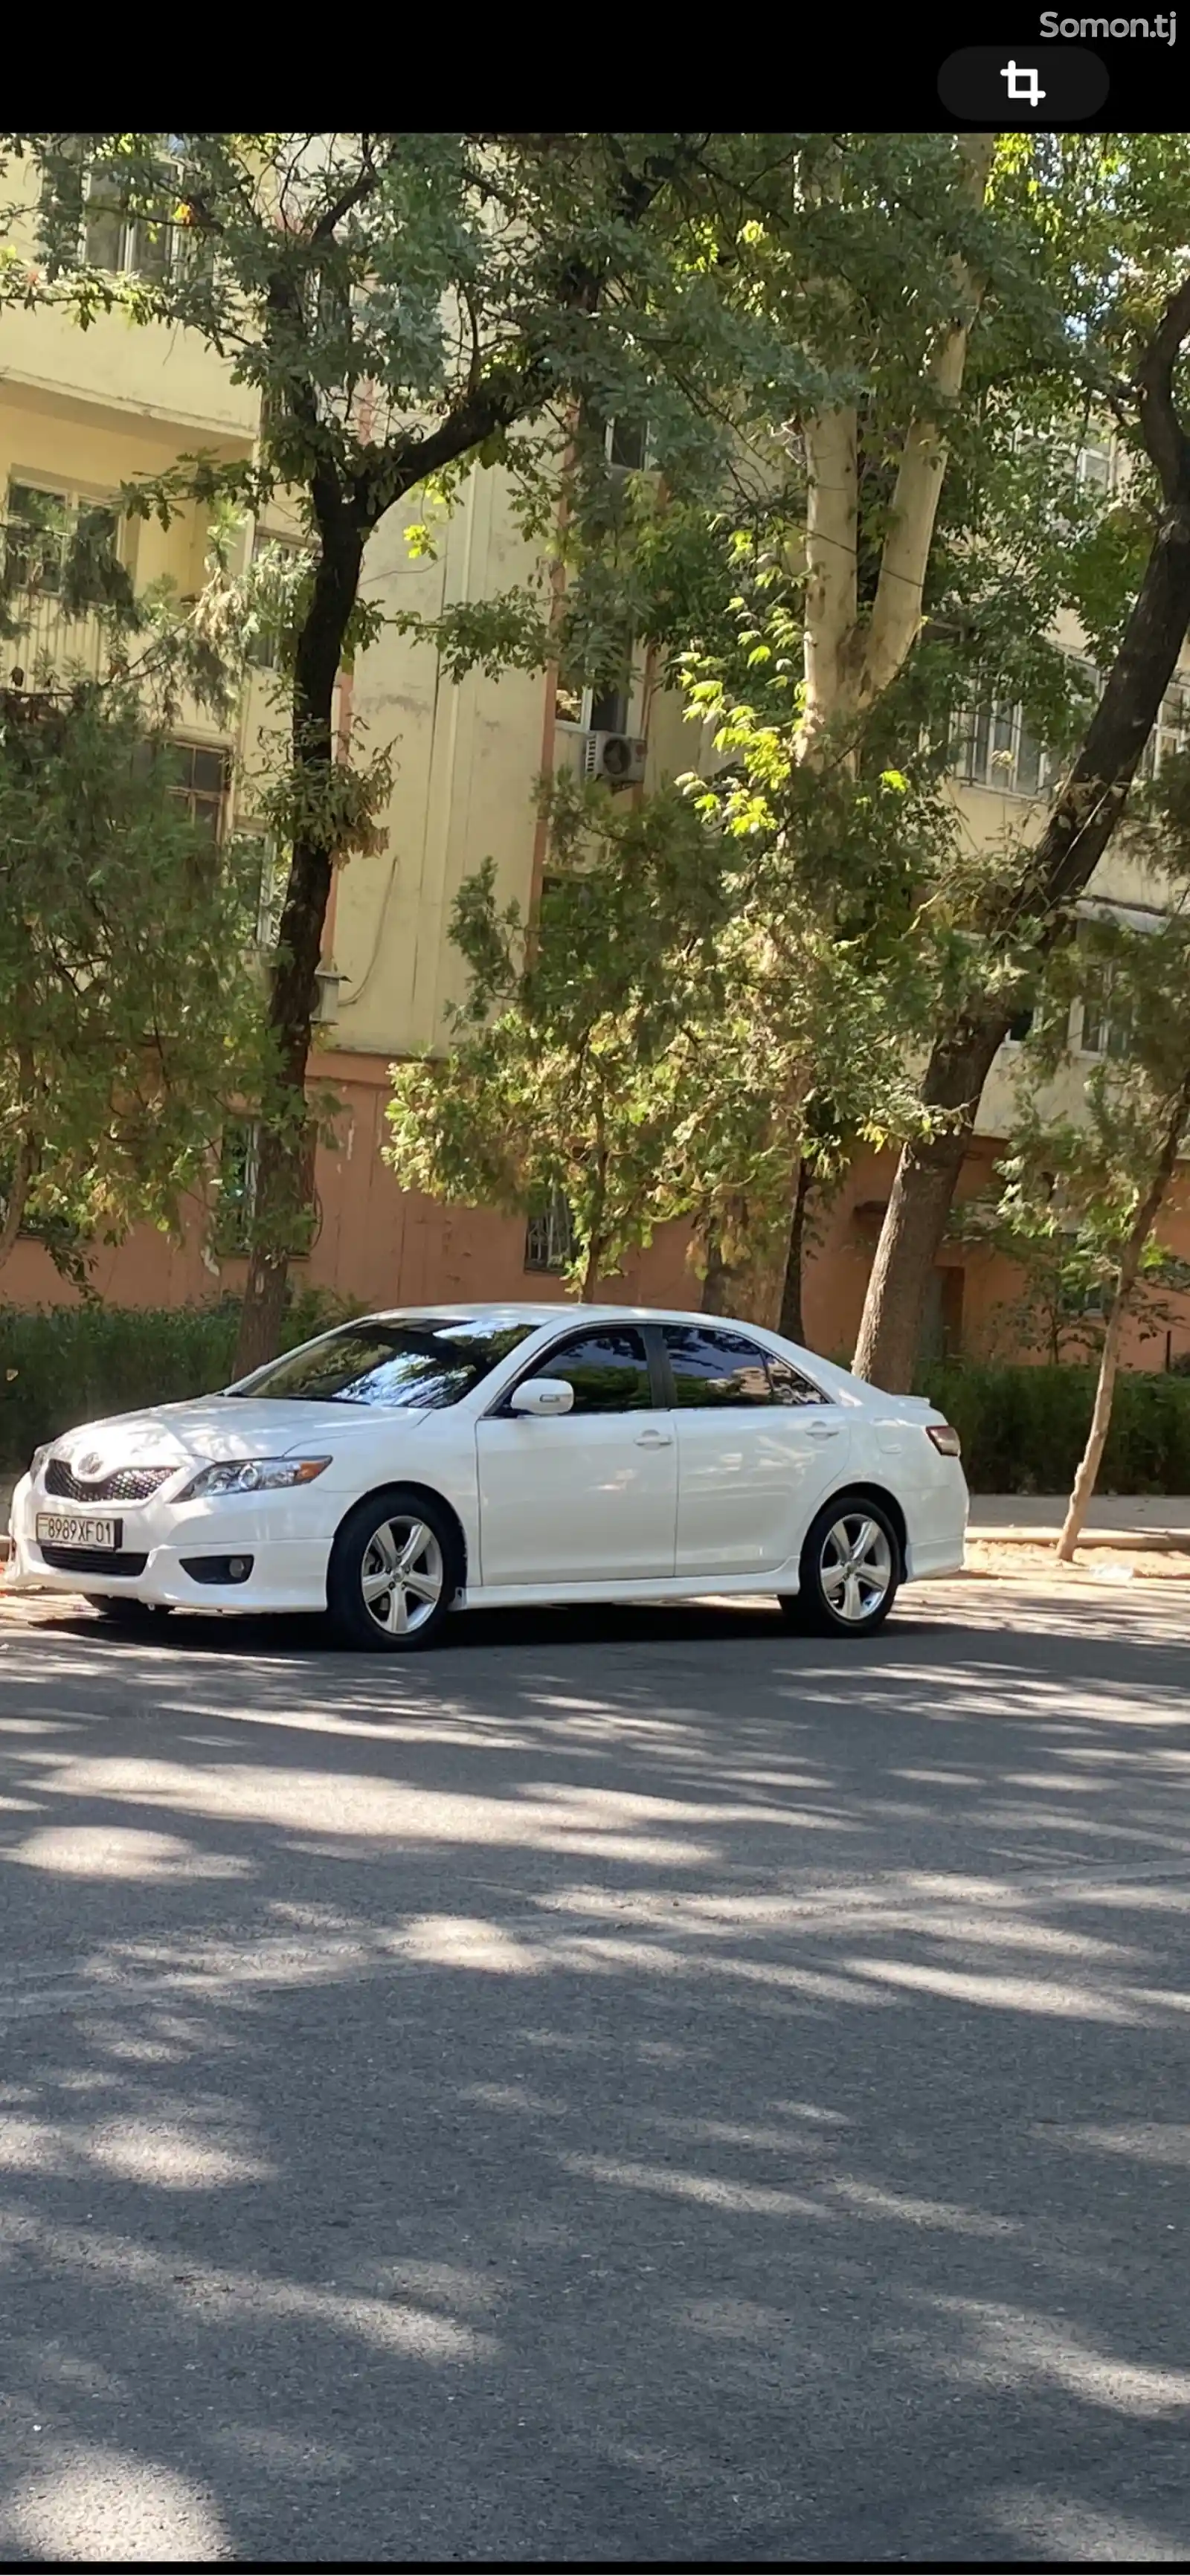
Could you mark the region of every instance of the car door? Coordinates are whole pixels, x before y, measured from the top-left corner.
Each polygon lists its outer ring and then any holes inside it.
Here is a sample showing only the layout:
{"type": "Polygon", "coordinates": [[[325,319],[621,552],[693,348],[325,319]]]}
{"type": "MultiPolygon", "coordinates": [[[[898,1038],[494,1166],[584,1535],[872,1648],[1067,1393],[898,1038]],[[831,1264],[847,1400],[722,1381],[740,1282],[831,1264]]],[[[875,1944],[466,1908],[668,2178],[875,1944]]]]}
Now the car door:
{"type": "Polygon", "coordinates": [[[770,1353],[744,1333],[726,1327],[665,1325],[663,1339],[672,1375],[678,1448],[677,1575],[698,1577],[774,1570],[799,1554],[804,1532],[822,1498],[846,1467],[850,1436],[846,1413],[786,1360],[770,1353]]]}
{"type": "Polygon", "coordinates": [[[550,1420],[509,1413],[506,1396],[477,1426],[482,1582],[485,1587],[618,1582],[673,1576],[677,1480],[674,1420],[659,1398],[643,1333],[635,1326],[604,1326],[570,1334],[537,1357],[524,1376],[562,1378],[574,1389],[573,1411],[550,1420]]]}

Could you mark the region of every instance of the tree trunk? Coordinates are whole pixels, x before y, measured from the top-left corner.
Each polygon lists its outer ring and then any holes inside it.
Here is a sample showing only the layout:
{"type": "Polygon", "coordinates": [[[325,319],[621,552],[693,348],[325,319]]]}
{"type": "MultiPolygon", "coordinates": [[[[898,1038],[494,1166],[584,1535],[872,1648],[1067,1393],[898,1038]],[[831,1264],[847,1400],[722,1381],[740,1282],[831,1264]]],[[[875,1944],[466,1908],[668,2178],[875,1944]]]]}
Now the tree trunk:
{"type": "Polygon", "coordinates": [[[238,1335],[234,1375],[243,1377],[277,1353],[285,1308],[289,1262],[307,1205],[312,1152],[306,1101],[306,1073],[333,859],[329,828],[318,829],[319,803],[328,786],[333,758],[332,706],[344,639],[357,593],[364,539],[328,476],[315,478],[314,499],[322,543],[312,599],[296,655],[292,727],[292,758],[298,811],[315,816],[314,826],[295,833],[270,997],[269,1023],[275,1054],[277,1102],[263,1126],[254,1203],[254,1240],[238,1335]]]}
{"type": "MultiPolygon", "coordinates": [[[[1022,877],[983,926],[994,950],[1010,954],[1029,918],[1040,922],[1031,957],[1039,966],[1068,926],[1068,907],[1085,888],[1109,842],[1190,626],[1190,490],[1164,508],[1143,580],[1105,690],[1039,843],[1022,857],[1022,877]]],[[[959,1124],[925,1143],[904,1147],[873,1265],[854,1362],[856,1373],[896,1393],[911,1385],[929,1278],[935,1264],[987,1074],[1015,1016],[1015,1006],[991,1016],[974,1008],[958,1015],[934,1046],[923,1087],[924,1105],[957,1112],[959,1124]]]]}
{"type": "Polygon", "coordinates": [[[1010,1024],[1010,1013],[998,1013],[991,1020],[960,1022],[949,1038],[936,1044],[923,1085],[925,1105],[947,1117],[936,1133],[903,1148],[878,1242],[853,1362],[854,1373],[892,1392],[910,1392],[916,1367],[926,1298],[987,1074],[1010,1024]]]}
{"type": "Polygon", "coordinates": [[[700,1303],[701,1311],[708,1314],[724,1315],[734,1313],[734,1299],[733,1292],[737,1274],[734,1268],[723,1260],[721,1243],[718,1235],[712,1235],[708,1247],[708,1259],[700,1303]]]}
{"type": "Polygon", "coordinates": [[[801,1346],[805,1345],[803,1302],[803,1271],[808,1205],[813,1186],[810,1167],[803,1155],[799,1160],[788,1248],[779,1315],[778,1328],[781,1334],[801,1346]]]}
{"type": "Polygon", "coordinates": [[[1072,1562],[1096,1483],[1109,1430],[1124,1328],[1142,1257],[1174,1173],[1190,1109],[1190,1079],[1189,1075],[1174,1104],[1156,1168],[1136,1213],[1121,1259],[1119,1279],[1105,1334],[1091,1423],[1085,1451],[1078,1467],[1056,1551],[1059,1561],[1072,1562]]]}

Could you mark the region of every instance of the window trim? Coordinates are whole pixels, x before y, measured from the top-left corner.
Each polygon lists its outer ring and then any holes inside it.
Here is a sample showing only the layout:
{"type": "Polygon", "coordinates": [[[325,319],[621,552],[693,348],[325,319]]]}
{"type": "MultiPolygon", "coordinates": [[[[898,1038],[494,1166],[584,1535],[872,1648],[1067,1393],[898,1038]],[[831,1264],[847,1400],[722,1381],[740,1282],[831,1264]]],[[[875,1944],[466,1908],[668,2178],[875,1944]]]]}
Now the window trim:
{"type": "MultiPolygon", "coordinates": [[[[659,1326],[643,1322],[639,1316],[627,1313],[622,1325],[605,1316],[598,1322],[580,1326],[571,1324],[559,1337],[526,1359],[483,1413],[481,1419],[516,1418],[511,1416],[511,1397],[519,1386],[536,1376],[550,1374],[544,1362],[559,1357],[569,1346],[599,1333],[626,1329],[638,1332],[644,1344],[649,1373],[652,1402],[648,1408],[625,1408],[625,1419],[629,1411],[672,1410],[672,1403],[663,1391],[667,1364],[659,1326]]],[[[572,1419],[570,1414],[557,1419],[572,1419]]]]}

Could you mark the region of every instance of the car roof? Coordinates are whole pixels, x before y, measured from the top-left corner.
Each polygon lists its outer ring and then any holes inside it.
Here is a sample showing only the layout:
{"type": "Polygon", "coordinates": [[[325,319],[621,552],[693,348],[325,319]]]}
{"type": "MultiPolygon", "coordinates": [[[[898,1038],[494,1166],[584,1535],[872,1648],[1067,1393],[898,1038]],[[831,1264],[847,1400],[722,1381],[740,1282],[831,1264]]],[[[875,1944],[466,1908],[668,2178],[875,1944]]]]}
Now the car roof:
{"type": "Polygon", "coordinates": [[[639,1306],[582,1304],[571,1301],[476,1301],[455,1304],[439,1303],[417,1307],[409,1306],[374,1311],[366,1320],[386,1321],[461,1321],[485,1319],[494,1322],[520,1322],[535,1326],[570,1323],[635,1321],[672,1322],[695,1325],[716,1324],[732,1329],[748,1329],[733,1325],[733,1318],[707,1317],[692,1311],[639,1306]]]}

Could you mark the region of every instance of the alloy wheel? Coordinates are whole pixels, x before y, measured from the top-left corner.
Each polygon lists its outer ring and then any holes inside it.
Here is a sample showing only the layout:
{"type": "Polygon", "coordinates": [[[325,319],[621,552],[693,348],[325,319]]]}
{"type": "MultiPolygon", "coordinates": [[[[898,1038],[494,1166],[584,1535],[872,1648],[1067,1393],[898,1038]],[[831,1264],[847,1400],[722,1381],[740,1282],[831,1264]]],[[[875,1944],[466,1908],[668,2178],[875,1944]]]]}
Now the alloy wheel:
{"type": "Polygon", "coordinates": [[[848,1624],[862,1625],[872,1617],[884,1601],[893,1580],[892,1550],[886,1532],[875,1519],[858,1512],[843,1515],[824,1534],[819,1563],[822,1593],[835,1618],[848,1624]]]}
{"type": "Polygon", "coordinates": [[[364,1551],[360,1578],[363,1600],[369,1616],[383,1633],[390,1635],[412,1634],[429,1623],[442,1597],[445,1577],[442,1550],[431,1528],[413,1515],[401,1515],[380,1523],[364,1551]]]}

